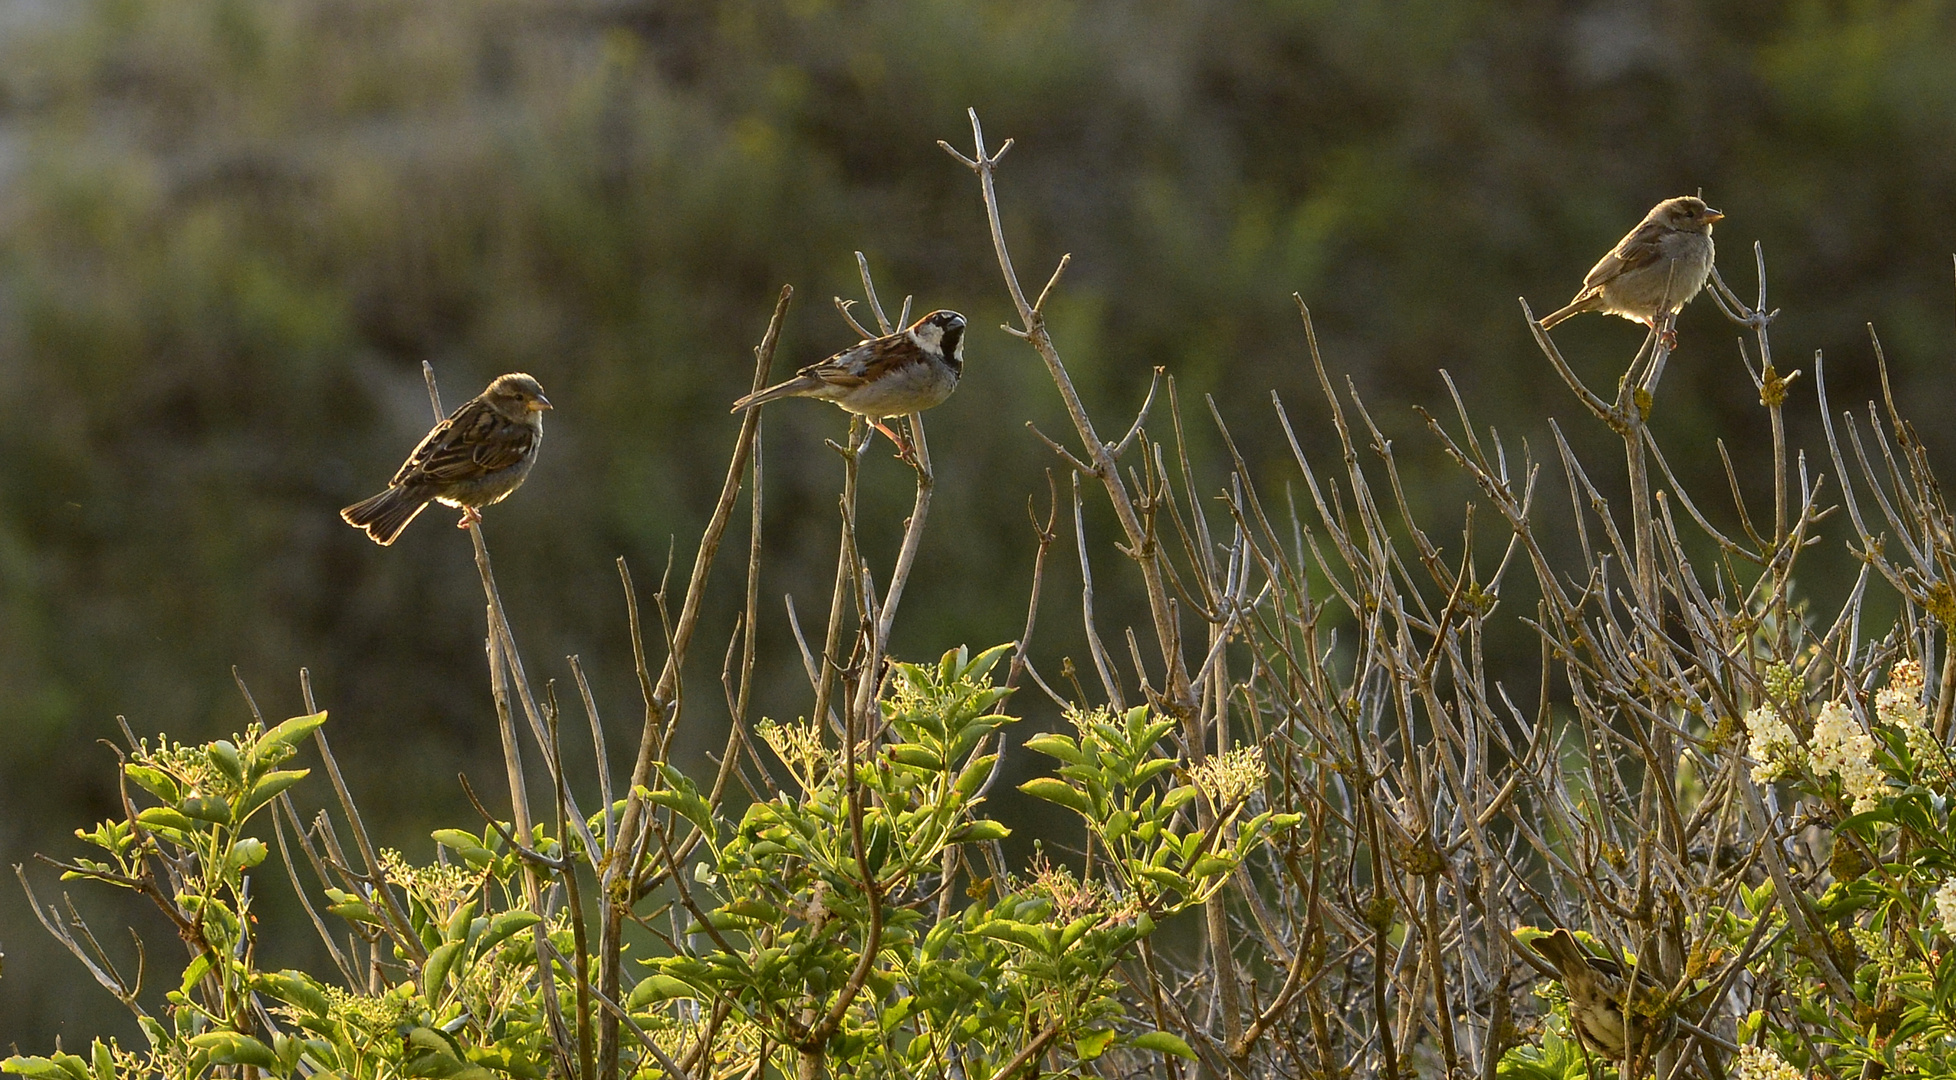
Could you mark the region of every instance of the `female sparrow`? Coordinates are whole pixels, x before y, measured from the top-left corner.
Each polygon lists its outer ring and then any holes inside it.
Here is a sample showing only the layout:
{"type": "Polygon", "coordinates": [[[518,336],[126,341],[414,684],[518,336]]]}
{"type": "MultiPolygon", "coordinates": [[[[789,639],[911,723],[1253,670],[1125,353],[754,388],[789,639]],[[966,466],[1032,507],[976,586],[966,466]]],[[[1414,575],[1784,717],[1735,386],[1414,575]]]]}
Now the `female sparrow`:
{"type": "Polygon", "coordinates": [[[1725,216],[1696,197],[1684,196],[1660,202],[1588,272],[1582,288],[1571,303],[1539,320],[1545,330],[1578,313],[1596,311],[1616,315],[1668,334],[1660,322],[1677,313],[1703,288],[1715,258],[1710,227],[1725,216]]]}
{"type": "Polygon", "coordinates": [[[940,404],[954,391],[963,370],[962,350],[966,319],[955,311],[939,310],[922,317],[906,329],[861,342],[822,361],[800,369],[793,378],[738,399],[729,411],[738,412],[785,397],[810,397],[830,401],[845,410],[865,417],[901,447],[904,442],[880,422],[881,418],[917,413],[940,404]]]}
{"type": "Polygon", "coordinates": [[[1640,1059],[1647,1058],[1676,1035],[1676,1015],[1662,1008],[1665,995],[1645,971],[1638,969],[1633,987],[1627,987],[1624,968],[1613,960],[1598,956],[1581,947],[1568,929],[1557,928],[1553,933],[1531,939],[1530,946],[1556,969],[1568,995],[1570,1023],[1581,1041],[1593,1052],[1610,1060],[1621,1061],[1629,1049],[1636,1048],[1640,1059]],[[1626,991],[1634,997],[1626,1009],[1626,991]],[[1661,1020],[1652,1015],[1663,1012],[1661,1020]]]}
{"type": "Polygon", "coordinates": [[[431,431],[412,452],[383,492],[340,511],[342,518],[355,527],[364,529],[377,544],[388,546],[431,500],[464,510],[459,528],[468,528],[480,520],[479,509],[503,500],[521,485],[532,466],[541,438],[541,412],[552,408],[536,380],[526,373],[501,374],[478,396],[463,404],[431,431]]]}

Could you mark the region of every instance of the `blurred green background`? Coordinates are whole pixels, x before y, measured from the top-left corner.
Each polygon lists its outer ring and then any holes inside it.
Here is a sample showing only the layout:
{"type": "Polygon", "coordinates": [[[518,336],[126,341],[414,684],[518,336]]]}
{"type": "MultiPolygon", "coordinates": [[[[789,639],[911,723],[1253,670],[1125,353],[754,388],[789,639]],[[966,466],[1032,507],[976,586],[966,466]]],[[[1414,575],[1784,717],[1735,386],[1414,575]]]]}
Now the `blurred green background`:
{"type": "MultiPolygon", "coordinates": [[[[1369,0],[969,3],[962,0],[0,0],[0,389],[12,418],[0,426],[0,860],[76,850],[68,831],[112,812],[115,716],[142,732],[211,739],[247,723],[232,664],[274,719],[299,712],[296,671],[308,666],[348,770],[384,841],[426,858],[436,824],[476,825],[454,776],[499,776],[470,544],[436,511],[385,550],[340,523],[335,509],[377,489],[430,423],[419,364],[433,362],[451,407],[506,369],[535,373],[557,405],[532,482],[487,519],[505,598],[536,679],[582,655],[620,745],[638,713],[614,557],[626,556],[648,594],[673,548],[683,577],[738,423],[727,415],[780,284],[799,289],[775,375],[852,342],[827,298],[859,294],[851,251],[866,251],[891,306],[904,294],[972,316],[965,386],[929,419],[940,487],[896,649],[911,658],[1017,636],[1033,547],[1024,509],[1052,460],[1022,425],[1064,432],[1055,396],[1030,350],[996,329],[1007,314],[972,177],[933,143],[970,144],[964,108],[977,106],[993,141],[1017,139],[1000,179],[1008,226],[1029,288],[1074,254],[1050,321],[1102,431],[1123,429],[1157,364],[1176,374],[1209,482],[1219,475],[1199,395],[1213,393],[1273,498],[1295,479],[1267,402],[1279,390],[1320,463],[1332,465],[1290,292],[1312,303],[1333,372],[1349,374],[1388,430],[1437,537],[1453,536],[1467,491],[1407,406],[1445,403],[1435,368],[1450,369],[1482,423],[1543,449],[1549,414],[1602,461],[1608,453],[1528,340],[1514,298],[1557,307],[1595,259],[1658,198],[1699,190],[1730,218],[1716,233],[1728,281],[1750,296],[1752,242],[1768,254],[1783,369],[1826,349],[1837,403],[1864,401],[1875,388],[1865,322],[1881,329],[1907,407],[1947,461],[1956,185],[1956,14],[1949,3],[1369,0]]],[[[763,713],[808,709],[780,598],[819,623],[834,562],[835,409],[791,401],[769,409],[763,713]]],[[[1654,422],[1707,505],[1724,506],[1713,437],[1756,462],[1766,431],[1727,326],[1703,300],[1687,312],[1654,422]]],[[[0,881],[0,1043],[35,1051],[133,1027],[33,923],[20,890],[0,881]]],[[[910,496],[908,472],[879,453],[865,468],[865,545],[885,568],[910,496]]],[[[732,619],[713,616],[691,669],[688,761],[720,739],[719,652],[732,619]]],[[[1640,339],[1629,323],[1586,317],[1556,332],[1575,364],[1606,389],[1640,339]]],[[[1035,653],[1049,676],[1079,650],[1078,572],[1056,557],[1035,653]]],[[[160,972],[176,947],[136,906],[82,891],[106,939],[134,920],[160,972]]],[[[1112,629],[1138,612],[1118,558],[1102,548],[1101,612],[1112,629]]],[[[1815,447],[1811,370],[1793,399],[1795,438],[1815,447]]],[[[722,613],[738,594],[737,556],[713,578],[722,613]]],[[[266,946],[304,963],[310,930],[266,946]]],[[[1523,641],[1509,662],[1529,687],[1537,653],[1523,641]]],[[[262,877],[267,911],[288,903],[277,873],[262,877]]],[[[1545,514],[1559,513],[1559,470],[1544,475],[1545,514]]],[[[1823,558],[1845,575],[1837,521],[1823,558]]],[[[1053,709],[1022,695],[1033,727],[1053,709]]]]}

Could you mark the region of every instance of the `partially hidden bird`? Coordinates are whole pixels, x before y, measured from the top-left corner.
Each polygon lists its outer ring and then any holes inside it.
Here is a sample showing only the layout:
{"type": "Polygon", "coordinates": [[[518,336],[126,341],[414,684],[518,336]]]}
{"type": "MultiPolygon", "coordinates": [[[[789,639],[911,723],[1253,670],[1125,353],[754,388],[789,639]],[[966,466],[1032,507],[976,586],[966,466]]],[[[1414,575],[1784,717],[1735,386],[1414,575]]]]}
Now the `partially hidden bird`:
{"type": "Polygon", "coordinates": [[[508,373],[495,378],[481,394],[460,406],[422,439],[382,492],[339,511],[342,518],[382,546],[391,545],[401,532],[432,501],[463,510],[458,527],[467,529],[480,521],[480,509],[504,500],[522,484],[533,465],[542,435],[542,412],[553,408],[536,379],[526,373],[508,373]]]}
{"type": "Polygon", "coordinates": [[[1595,311],[1619,316],[1667,334],[1665,323],[1701,291],[1712,269],[1715,252],[1710,230],[1724,215],[1693,195],[1667,199],[1657,205],[1588,272],[1581,289],[1570,303],[1539,320],[1545,330],[1579,313],[1595,311]]]}
{"type": "Polygon", "coordinates": [[[1528,944],[1555,968],[1566,991],[1571,1025],[1589,1051],[1611,1060],[1622,1060],[1629,1049],[1636,1049],[1640,1058],[1649,1056],[1676,1036],[1676,1015],[1662,1009],[1665,995],[1646,970],[1636,969],[1634,980],[1626,979],[1623,965],[1585,950],[1567,929],[1558,928],[1550,934],[1533,938],[1528,944]]]}
{"type": "Polygon", "coordinates": [[[739,412],[786,397],[806,397],[829,401],[846,411],[863,416],[901,447],[904,441],[881,423],[881,419],[924,411],[944,402],[955,389],[962,373],[966,318],[955,311],[937,310],[924,316],[905,329],[861,342],[828,358],[800,369],[793,378],[747,395],[734,402],[730,411],[739,412]]]}

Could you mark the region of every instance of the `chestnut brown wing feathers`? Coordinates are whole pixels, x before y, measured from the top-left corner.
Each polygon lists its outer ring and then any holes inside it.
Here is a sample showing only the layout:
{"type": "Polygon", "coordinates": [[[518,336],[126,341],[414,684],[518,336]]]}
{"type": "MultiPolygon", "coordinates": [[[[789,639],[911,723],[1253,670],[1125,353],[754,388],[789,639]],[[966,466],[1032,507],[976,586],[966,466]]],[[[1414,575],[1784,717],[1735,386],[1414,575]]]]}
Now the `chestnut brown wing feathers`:
{"type": "Polygon", "coordinates": [[[869,381],[880,369],[888,366],[887,361],[879,364],[877,359],[892,352],[892,346],[901,339],[901,334],[863,342],[815,364],[802,368],[797,374],[802,377],[817,379],[826,384],[842,387],[858,387],[869,381]]]}
{"type": "Polygon", "coordinates": [[[468,403],[435,428],[412,453],[391,482],[392,487],[420,483],[439,483],[476,477],[513,466],[523,460],[534,444],[536,432],[527,425],[507,423],[487,404],[477,399],[468,403]]]}

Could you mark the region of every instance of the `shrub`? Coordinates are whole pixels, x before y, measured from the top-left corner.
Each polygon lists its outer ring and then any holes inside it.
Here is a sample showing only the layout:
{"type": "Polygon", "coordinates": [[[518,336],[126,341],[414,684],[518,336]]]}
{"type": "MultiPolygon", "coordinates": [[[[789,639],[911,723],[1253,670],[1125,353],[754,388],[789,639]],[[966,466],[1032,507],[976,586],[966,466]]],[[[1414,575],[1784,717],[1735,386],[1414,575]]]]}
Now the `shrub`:
{"type": "MultiPolygon", "coordinates": [[[[1890,402],[1835,428],[1814,363],[1833,474],[1861,575],[1841,610],[1821,618],[1795,599],[1796,568],[1836,509],[1783,432],[1791,373],[1773,362],[1762,255],[1754,304],[1715,279],[1710,300],[1753,337],[1741,350],[1772,428],[1771,509],[1752,513],[1733,465],[1733,517],[1724,527],[1680,484],[1646,424],[1672,346],[1653,332],[1609,399],[1589,389],[1530,315],[1544,359],[1587,412],[1622,439],[1623,478],[1607,481],[1557,434],[1554,463],[1574,506],[1575,562],[1559,560],[1537,507],[1541,465],[1477,430],[1458,392],[1453,420],[1425,419],[1493,515],[1469,506],[1459,551],[1447,552],[1420,519],[1389,442],[1356,393],[1335,391],[1301,301],[1306,345],[1342,458],[1325,470],[1292,443],[1305,499],[1276,513],[1212,407],[1229,471],[1218,492],[1198,488],[1173,379],[1154,431],[1156,392],[1118,440],[1102,439],[1068,376],[1040,309],[1066,266],[1030,301],[1009,261],[989,154],[974,114],[974,171],[1019,327],[1062,395],[1078,449],[1046,439],[1071,476],[1040,524],[1027,624],[1016,642],[923,665],[890,661],[887,646],[930,507],[934,479],[922,419],[909,418],[916,501],[884,586],[858,551],[854,492],[871,431],[853,421],[843,461],[839,571],[822,640],[796,638],[815,703],[805,720],[748,724],[759,542],[749,551],[747,605],[723,680],[733,727],[714,776],[691,776],[668,760],[703,590],[745,483],[759,519],[758,413],[749,413],[677,612],[656,593],[663,663],[648,661],[634,586],[622,567],[646,719],[621,793],[580,671],[572,672],[594,727],[599,810],[577,805],[554,693],[533,694],[476,530],[512,812],[505,819],[474,798],[484,825],[437,831],[438,862],[418,867],[374,845],[339,775],[319,712],[201,746],[129,740],[123,816],[80,834],[97,852],[56,866],[149,897],[176,925],[189,961],[155,1016],[81,922],[36,902],[46,926],[142,1020],[149,1048],[7,1059],[7,1071],[46,1077],[243,1074],[373,1076],[1152,1075],[1692,1075],[1951,1071],[1956,828],[1950,824],[1955,535],[1920,439],[1890,402]],[[1080,857],[1010,864],[985,805],[1008,744],[1006,703],[1028,683],[1064,708],[1072,729],[1023,743],[1055,767],[1021,789],[1079,819],[1080,857]],[[1573,1037],[1559,975],[1527,944],[1548,926],[1566,927],[1642,981],[1627,1004],[1645,1033],[1611,1063],[1573,1037]],[[1091,691],[1067,668],[1061,694],[1028,657],[1062,502],[1070,509],[1083,579],[1091,691]],[[337,968],[330,976],[260,966],[251,905],[265,822],[337,968]],[[1083,487],[1104,494],[1148,602],[1121,658],[1097,630],[1083,487]],[[1487,643],[1507,605],[1540,642],[1539,684],[1520,696],[1489,678],[1487,643]],[[339,798],[340,817],[300,821],[286,789],[308,773],[283,765],[309,734],[339,798]],[[535,803],[519,758],[520,728],[541,754],[551,791],[535,803]],[[1155,933],[1186,911],[1187,935],[1155,933]]],[[[757,352],[756,388],[766,380],[787,291],[757,352]]],[[[891,328],[864,263],[864,293],[880,329],[891,328]]]]}

